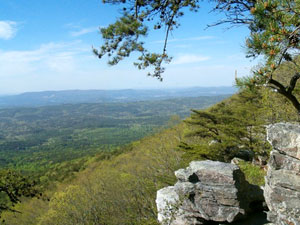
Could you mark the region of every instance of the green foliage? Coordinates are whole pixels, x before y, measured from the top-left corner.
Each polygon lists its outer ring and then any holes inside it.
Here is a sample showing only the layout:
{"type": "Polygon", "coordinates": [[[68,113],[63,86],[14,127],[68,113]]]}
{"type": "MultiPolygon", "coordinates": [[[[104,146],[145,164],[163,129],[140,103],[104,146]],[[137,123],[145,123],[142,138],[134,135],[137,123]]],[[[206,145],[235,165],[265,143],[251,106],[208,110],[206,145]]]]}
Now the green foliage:
{"type": "Polygon", "coordinates": [[[21,197],[25,196],[26,197],[32,197],[37,195],[38,193],[37,189],[35,189],[35,182],[17,172],[10,170],[0,170],[0,215],[3,211],[8,210],[12,210],[13,206],[21,201],[21,197]]]}
{"type": "Polygon", "coordinates": [[[299,116],[296,112],[295,114],[295,109],[289,101],[281,95],[278,95],[278,93],[274,92],[270,89],[265,89],[263,93],[263,98],[261,103],[264,108],[266,109],[265,112],[265,117],[269,119],[268,123],[287,122],[292,122],[299,121],[299,116]]]}
{"type": "MultiPolygon", "coordinates": [[[[51,191],[46,191],[46,196],[51,200],[43,199],[34,199],[17,204],[13,209],[22,211],[22,214],[15,214],[11,212],[5,212],[2,216],[10,225],[35,224],[51,225],[64,224],[105,224],[109,225],[128,224],[139,224],[158,225],[156,220],[157,216],[155,200],[157,190],[166,186],[173,185],[176,180],[174,176],[174,171],[185,166],[192,159],[208,159],[228,161],[242,150],[251,150],[257,155],[263,155],[268,153],[269,147],[264,140],[264,124],[281,121],[294,121],[296,117],[285,99],[265,89],[251,87],[253,89],[245,89],[228,99],[206,110],[195,110],[190,118],[186,119],[187,123],[178,123],[181,119],[173,115],[172,120],[167,124],[170,128],[124,146],[117,147],[114,151],[108,151],[102,152],[94,157],[89,157],[59,164],[53,164],[46,174],[40,178],[51,191]],[[65,181],[61,184],[53,185],[55,179],[65,181]],[[179,144],[184,151],[178,151],[179,144]],[[69,175],[71,179],[66,179],[69,175]]],[[[262,169],[247,162],[241,162],[239,166],[245,174],[248,181],[253,184],[262,185],[264,173],[262,169]]],[[[139,130],[138,125],[132,129],[139,130]]]]}
{"type": "Polygon", "coordinates": [[[178,19],[184,15],[183,10],[188,7],[191,11],[196,11],[199,7],[199,0],[189,0],[179,1],[171,0],[167,2],[158,0],[153,1],[149,0],[145,1],[138,0],[134,1],[112,0],[103,0],[104,3],[119,4],[124,4],[122,15],[115,23],[111,24],[106,28],[102,28],[101,31],[102,36],[105,41],[104,45],[101,46],[100,51],[94,48],[94,53],[100,58],[104,55],[113,58],[107,62],[113,66],[126,57],[129,57],[132,52],[139,52],[138,62],[133,63],[140,69],[145,69],[152,65],[154,69],[153,73],[148,73],[149,76],[152,76],[162,80],[162,76],[161,75],[164,71],[163,63],[168,63],[172,60],[166,53],[167,40],[170,31],[179,26],[178,19]],[[153,29],[160,29],[165,25],[166,31],[165,42],[161,53],[155,53],[151,52],[145,48],[143,38],[148,35],[148,25],[153,26],[153,29]],[[151,21],[155,20],[154,26],[151,21]]]}
{"type": "Polygon", "coordinates": [[[262,55],[266,56],[266,64],[270,72],[280,66],[283,60],[289,61],[293,60],[292,54],[300,47],[298,38],[299,36],[299,21],[300,6],[298,1],[290,0],[279,1],[277,0],[261,0],[256,2],[253,8],[251,8],[251,13],[253,16],[253,22],[250,27],[251,31],[251,34],[247,41],[248,49],[250,56],[262,55]]]}
{"type": "Polygon", "coordinates": [[[193,110],[192,116],[185,121],[189,126],[189,130],[187,133],[186,143],[182,143],[180,146],[186,153],[186,157],[190,159],[208,159],[225,161],[229,161],[234,157],[244,150],[250,151],[257,155],[267,154],[268,145],[264,139],[265,135],[265,130],[264,126],[268,121],[264,114],[266,109],[262,105],[262,95],[260,89],[245,89],[229,99],[222,102],[206,110],[193,110]]]}
{"type": "Polygon", "coordinates": [[[287,98],[293,105],[296,110],[300,113],[300,104],[294,92],[297,81],[300,77],[300,70],[298,57],[300,48],[299,36],[300,34],[299,27],[300,21],[299,13],[300,6],[299,1],[289,0],[280,1],[276,0],[261,0],[256,2],[250,10],[253,20],[249,27],[251,32],[250,36],[246,42],[249,57],[264,56],[263,66],[262,64],[259,69],[254,71],[254,78],[249,81],[253,84],[266,84],[287,98]],[[283,82],[283,77],[287,78],[286,74],[280,72],[281,68],[283,64],[290,65],[290,72],[293,74],[288,81],[288,83],[283,82]]]}
{"type": "Polygon", "coordinates": [[[108,157],[97,156],[90,160],[86,169],[80,172],[70,185],[61,188],[51,197],[48,208],[45,201],[35,199],[16,206],[16,208],[22,210],[22,214],[5,213],[3,217],[7,222],[7,224],[41,224],[45,225],[58,224],[105,224],[109,225],[128,224],[137,224],[158,225],[156,218],[156,209],[155,202],[156,190],[163,187],[174,183],[176,179],[173,171],[181,167],[181,153],[174,150],[182,138],[183,124],[180,124],[174,127],[138,141],[131,144],[122,149],[117,153],[108,157]]]}
{"type": "Polygon", "coordinates": [[[26,199],[22,199],[22,202],[18,204],[13,208],[15,212],[10,211],[6,211],[1,214],[2,221],[1,225],[36,225],[38,222],[38,218],[37,216],[42,214],[46,212],[48,208],[48,204],[49,202],[40,198],[28,198],[26,199]]]}
{"type": "Polygon", "coordinates": [[[265,182],[264,177],[266,176],[266,172],[261,168],[248,162],[242,161],[238,163],[238,165],[243,173],[245,174],[245,177],[248,182],[255,185],[262,186],[266,183],[265,182]]]}
{"type": "Polygon", "coordinates": [[[126,12],[122,17],[113,24],[110,25],[106,28],[101,28],[102,37],[106,40],[104,45],[101,47],[101,51],[94,49],[94,53],[100,58],[107,53],[109,57],[110,56],[115,53],[115,56],[109,62],[110,65],[114,65],[124,58],[129,56],[131,52],[135,51],[144,52],[143,42],[138,42],[139,36],[146,36],[147,32],[147,28],[138,20],[134,16],[129,14],[126,12]]]}
{"type": "Polygon", "coordinates": [[[253,75],[249,80],[248,78],[240,80],[239,83],[245,86],[255,86],[259,85],[269,87],[280,94],[290,102],[299,115],[300,111],[299,95],[296,93],[299,89],[297,82],[300,77],[299,57],[300,44],[299,40],[300,34],[299,26],[300,22],[299,15],[300,3],[296,0],[261,0],[257,1],[248,0],[244,1],[218,1],[217,10],[225,13],[228,19],[224,21],[234,24],[243,24],[249,26],[250,34],[246,41],[247,53],[247,57],[256,57],[261,56],[261,64],[253,71],[253,75]],[[283,72],[283,67],[289,67],[288,71],[283,72]]]}
{"type": "MultiPolygon", "coordinates": [[[[27,224],[37,224],[37,219],[33,220],[29,218],[37,212],[43,214],[48,208],[47,199],[52,195],[52,191],[60,187],[60,182],[71,183],[85,169],[91,164],[98,164],[103,161],[109,161],[121,154],[133,151],[139,143],[137,142],[131,145],[122,146],[132,141],[139,139],[159,129],[164,125],[171,128],[182,121],[179,116],[172,116],[173,120],[169,121],[170,116],[177,112],[181,117],[187,115],[191,107],[205,107],[223,98],[218,97],[180,98],[150,102],[87,104],[52,106],[33,108],[13,108],[0,110],[0,120],[1,134],[0,145],[1,167],[11,167],[20,169],[37,181],[36,185],[43,193],[43,199],[34,199],[21,204],[16,204],[20,200],[19,196],[11,201],[6,193],[1,194],[1,205],[7,208],[12,207],[17,211],[23,211],[22,215],[14,212],[13,216],[8,212],[2,213],[5,218],[10,218],[9,224],[20,224],[16,218],[27,224]],[[97,157],[91,157],[96,153],[97,157]]],[[[22,196],[28,196],[25,192],[30,188],[20,184],[18,176],[12,175],[10,180],[6,180],[12,185],[11,190],[15,187],[22,196]]],[[[167,180],[171,183],[170,178],[155,178],[158,179],[167,180]]],[[[150,193],[156,193],[153,188],[150,193]]],[[[163,145],[157,142],[158,147],[163,145]]],[[[161,147],[154,151],[161,150],[161,147]]],[[[7,179],[3,175],[2,179],[7,179]]]]}

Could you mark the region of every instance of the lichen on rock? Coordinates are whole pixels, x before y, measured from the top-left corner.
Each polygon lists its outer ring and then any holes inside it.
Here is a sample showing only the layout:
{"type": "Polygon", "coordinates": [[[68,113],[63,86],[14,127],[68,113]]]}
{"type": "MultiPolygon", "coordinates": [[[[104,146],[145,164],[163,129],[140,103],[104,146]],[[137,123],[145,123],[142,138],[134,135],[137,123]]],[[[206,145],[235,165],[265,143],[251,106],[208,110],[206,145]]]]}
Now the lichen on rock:
{"type": "Polygon", "coordinates": [[[232,222],[246,217],[255,207],[259,206],[263,199],[262,190],[257,186],[249,184],[245,179],[244,175],[241,171],[238,166],[228,163],[206,160],[208,161],[192,161],[186,169],[181,169],[175,172],[178,182],[173,186],[162,189],[157,192],[157,197],[156,201],[158,210],[158,219],[161,224],[167,225],[188,225],[205,224],[215,222],[232,222]]]}
{"type": "Polygon", "coordinates": [[[295,124],[282,123],[267,126],[267,139],[273,147],[268,165],[267,175],[265,180],[266,182],[264,194],[266,202],[270,211],[268,213],[268,219],[277,225],[300,225],[300,126],[295,124]]]}

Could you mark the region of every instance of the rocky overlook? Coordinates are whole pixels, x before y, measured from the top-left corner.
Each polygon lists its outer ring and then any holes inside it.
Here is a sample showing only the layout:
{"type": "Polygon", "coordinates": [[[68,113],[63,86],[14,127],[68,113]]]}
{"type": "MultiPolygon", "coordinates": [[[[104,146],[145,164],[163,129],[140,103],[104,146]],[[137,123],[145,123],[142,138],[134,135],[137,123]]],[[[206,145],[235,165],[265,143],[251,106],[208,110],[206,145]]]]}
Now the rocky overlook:
{"type": "Polygon", "coordinates": [[[206,224],[214,222],[231,222],[245,218],[247,214],[260,207],[263,200],[263,192],[259,187],[249,184],[245,179],[244,175],[240,170],[238,166],[232,164],[207,160],[209,161],[194,161],[185,169],[181,169],[175,172],[178,182],[173,186],[159,190],[157,194],[158,220],[163,224],[181,225],[200,224],[206,224]]]}
{"type": "Polygon", "coordinates": [[[213,224],[226,224],[238,221],[243,220],[240,224],[248,224],[245,219],[252,212],[258,210],[262,210],[262,203],[265,201],[269,209],[267,214],[269,221],[276,225],[300,225],[300,126],[286,123],[278,123],[267,127],[267,139],[273,147],[268,164],[267,175],[265,178],[265,183],[264,192],[257,186],[252,185],[248,183],[237,165],[213,161],[194,161],[185,169],[181,169],[175,172],[178,181],[175,185],[164,188],[158,191],[156,200],[158,212],[158,219],[161,224],[166,225],[190,225],[213,224]]]}

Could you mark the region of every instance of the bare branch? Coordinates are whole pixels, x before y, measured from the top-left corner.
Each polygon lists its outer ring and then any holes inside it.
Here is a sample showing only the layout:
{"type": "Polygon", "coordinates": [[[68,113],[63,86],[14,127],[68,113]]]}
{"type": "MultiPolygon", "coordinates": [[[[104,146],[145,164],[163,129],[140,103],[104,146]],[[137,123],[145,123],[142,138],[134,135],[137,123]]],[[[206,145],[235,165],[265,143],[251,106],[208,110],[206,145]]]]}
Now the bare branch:
{"type": "MultiPolygon", "coordinates": [[[[288,99],[290,100],[290,101],[298,112],[299,115],[300,113],[300,104],[296,97],[292,94],[292,91],[288,91],[281,83],[273,79],[271,79],[270,78],[269,83],[274,85],[279,88],[277,90],[277,91],[288,99]]],[[[300,78],[295,77],[295,81],[292,81],[293,79],[293,77],[291,81],[292,85],[291,88],[294,85],[295,88],[296,81],[300,78]]],[[[292,89],[294,89],[293,87],[292,89]]]]}
{"type": "Polygon", "coordinates": [[[292,93],[298,80],[300,77],[300,73],[297,73],[291,78],[290,83],[290,84],[287,90],[288,93],[292,93]]]}

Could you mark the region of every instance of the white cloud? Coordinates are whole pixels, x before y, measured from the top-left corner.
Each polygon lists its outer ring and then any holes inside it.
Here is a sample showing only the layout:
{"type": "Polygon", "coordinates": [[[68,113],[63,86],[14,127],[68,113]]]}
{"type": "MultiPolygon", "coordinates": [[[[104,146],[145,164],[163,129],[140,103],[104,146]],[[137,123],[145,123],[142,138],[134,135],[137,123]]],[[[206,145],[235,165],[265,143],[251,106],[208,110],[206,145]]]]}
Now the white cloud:
{"type": "Polygon", "coordinates": [[[13,21],[0,21],[0,39],[8,40],[14,37],[17,31],[17,23],[13,21]]]}
{"type": "Polygon", "coordinates": [[[68,28],[75,29],[73,28],[78,29],[81,27],[80,24],[81,23],[66,23],[68,24],[64,24],[63,27],[68,28]]]}
{"type": "Polygon", "coordinates": [[[172,46],[175,48],[184,48],[185,49],[193,47],[191,46],[193,45],[183,44],[180,44],[172,46]]]}
{"type": "Polygon", "coordinates": [[[216,37],[212,36],[197,36],[199,37],[194,37],[183,39],[185,41],[191,41],[206,40],[213,39],[216,37]]]}
{"type": "Polygon", "coordinates": [[[249,74],[249,68],[245,67],[249,65],[245,60],[246,65],[238,64],[240,65],[234,64],[219,64],[210,61],[209,63],[204,63],[201,65],[191,65],[179,67],[171,67],[167,68],[166,73],[162,76],[164,76],[164,83],[171,87],[179,87],[202,86],[224,86],[233,85],[235,80],[235,71],[237,70],[240,76],[249,74]]]}
{"type": "Polygon", "coordinates": [[[178,57],[174,57],[174,59],[171,64],[176,65],[186,64],[191,63],[196,63],[209,60],[211,58],[209,57],[200,55],[190,54],[185,54],[183,55],[179,55],[178,57]]]}
{"type": "Polygon", "coordinates": [[[83,57],[85,55],[92,55],[90,46],[83,46],[80,41],[76,41],[69,43],[49,43],[41,45],[38,49],[31,50],[27,51],[0,51],[0,76],[3,77],[19,76],[28,74],[32,73],[41,74],[45,71],[50,71],[59,73],[76,71],[77,67],[76,60],[83,57]]]}
{"type": "Polygon", "coordinates": [[[74,31],[70,32],[71,36],[76,37],[90,33],[98,31],[99,28],[97,27],[90,27],[88,28],[83,28],[76,31],[74,31]]]}
{"type": "MultiPolygon", "coordinates": [[[[208,40],[216,38],[213,36],[198,36],[196,37],[185,38],[177,39],[170,39],[169,38],[168,43],[177,42],[191,41],[195,41],[208,40]]],[[[165,42],[164,40],[160,40],[158,41],[154,41],[153,43],[157,44],[161,44],[165,42]]]]}

